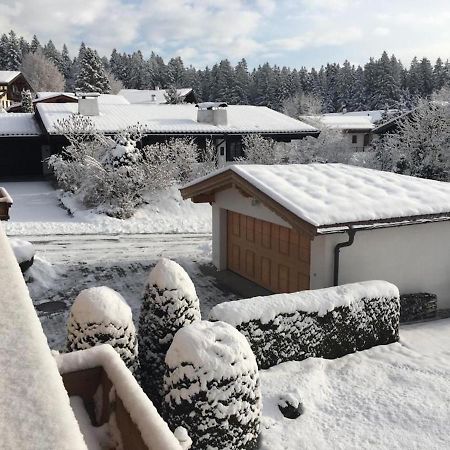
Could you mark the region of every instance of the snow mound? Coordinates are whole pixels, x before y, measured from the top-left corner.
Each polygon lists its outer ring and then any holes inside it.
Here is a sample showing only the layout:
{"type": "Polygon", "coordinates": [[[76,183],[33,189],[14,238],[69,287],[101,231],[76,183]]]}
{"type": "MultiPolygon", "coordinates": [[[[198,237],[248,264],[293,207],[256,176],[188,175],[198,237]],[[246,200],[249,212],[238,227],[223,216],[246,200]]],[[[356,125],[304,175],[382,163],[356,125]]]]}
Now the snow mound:
{"type": "Polygon", "coordinates": [[[35,250],[33,244],[30,242],[20,239],[13,238],[9,238],[9,242],[12,248],[17,261],[20,264],[25,262],[30,261],[34,258],[35,254],[35,250]]]}
{"type": "Polygon", "coordinates": [[[176,334],[166,356],[165,363],[171,369],[178,368],[176,375],[180,381],[190,371],[189,365],[204,369],[205,376],[200,379],[200,386],[205,389],[206,383],[214,378],[231,378],[245,372],[258,371],[255,357],[246,338],[232,326],[224,322],[197,321],[181,329],[176,334]],[[180,360],[188,366],[178,367],[180,360]]]}
{"type": "Polygon", "coordinates": [[[163,290],[175,290],[179,291],[180,296],[190,299],[195,299],[197,296],[194,284],[185,270],[176,262],[163,257],[151,271],[149,275],[148,282],[148,286],[157,286],[158,289],[163,290]]]}
{"type": "Polygon", "coordinates": [[[392,298],[399,297],[399,292],[396,286],[388,282],[375,280],[348,284],[335,287],[291,293],[257,297],[231,302],[225,302],[215,306],[211,311],[210,318],[216,320],[222,320],[234,326],[255,320],[259,320],[262,324],[266,324],[274,320],[277,315],[284,314],[292,314],[298,311],[309,313],[317,313],[318,317],[323,317],[329,312],[341,306],[349,306],[364,299],[377,298],[392,298]]]}
{"type": "Polygon", "coordinates": [[[77,322],[85,324],[94,322],[99,323],[113,323],[118,326],[126,327],[132,323],[132,312],[125,300],[119,293],[110,288],[105,286],[95,287],[83,290],[77,297],[74,302],[71,309],[71,314],[77,322]]]}

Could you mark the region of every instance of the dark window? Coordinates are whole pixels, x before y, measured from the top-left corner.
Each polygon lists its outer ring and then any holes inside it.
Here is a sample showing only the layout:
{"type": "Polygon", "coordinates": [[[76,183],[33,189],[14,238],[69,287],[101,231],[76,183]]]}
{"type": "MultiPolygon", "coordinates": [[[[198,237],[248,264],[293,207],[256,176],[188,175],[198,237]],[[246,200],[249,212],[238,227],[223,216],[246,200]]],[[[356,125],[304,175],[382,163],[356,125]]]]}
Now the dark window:
{"type": "Polygon", "coordinates": [[[352,135],[352,143],[355,144],[357,143],[357,135],[352,135]]]}
{"type": "Polygon", "coordinates": [[[220,148],[220,156],[224,156],[225,150],[224,152],[224,148],[222,145],[220,148]]]}
{"type": "Polygon", "coordinates": [[[364,137],[364,141],[363,145],[366,146],[368,146],[370,142],[369,135],[370,134],[365,134],[364,137]]]}
{"type": "Polygon", "coordinates": [[[229,161],[233,161],[237,159],[238,158],[243,156],[242,145],[241,141],[237,141],[228,141],[227,144],[227,156],[226,160],[229,161]]]}

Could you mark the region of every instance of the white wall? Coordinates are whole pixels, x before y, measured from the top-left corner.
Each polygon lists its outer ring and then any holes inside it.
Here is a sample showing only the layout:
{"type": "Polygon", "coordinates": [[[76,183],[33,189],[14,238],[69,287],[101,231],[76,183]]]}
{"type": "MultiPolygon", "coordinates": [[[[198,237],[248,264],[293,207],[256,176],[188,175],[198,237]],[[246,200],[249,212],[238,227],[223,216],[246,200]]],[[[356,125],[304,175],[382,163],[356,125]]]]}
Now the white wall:
{"type": "MultiPolygon", "coordinates": [[[[352,246],[340,249],[340,268],[339,283],[341,284],[372,279],[381,279],[389,281],[397,285],[402,293],[427,292],[438,294],[438,308],[450,308],[450,222],[433,223],[413,225],[393,228],[359,231],[355,234],[355,240],[352,246]]],[[[311,257],[311,289],[327,287],[333,284],[334,248],[337,243],[348,240],[348,234],[335,234],[316,237],[312,242],[311,257]]]]}

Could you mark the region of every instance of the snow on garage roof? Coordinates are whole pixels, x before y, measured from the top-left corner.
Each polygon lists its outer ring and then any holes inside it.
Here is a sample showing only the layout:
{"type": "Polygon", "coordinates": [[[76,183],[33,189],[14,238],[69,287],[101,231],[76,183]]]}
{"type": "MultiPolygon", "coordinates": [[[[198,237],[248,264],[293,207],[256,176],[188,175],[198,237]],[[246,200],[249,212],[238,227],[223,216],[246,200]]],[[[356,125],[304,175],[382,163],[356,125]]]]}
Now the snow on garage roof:
{"type": "MultiPolygon", "coordinates": [[[[121,105],[99,104],[100,116],[89,116],[99,130],[108,133],[113,133],[138,123],[142,125],[148,134],[215,134],[234,133],[239,134],[250,133],[285,134],[316,134],[317,130],[311,126],[265,107],[242,105],[227,106],[228,125],[217,125],[197,122],[197,108],[192,104],[162,105],[137,104],[121,105]]],[[[66,118],[78,111],[78,104],[70,103],[53,104],[49,103],[39,103],[36,108],[48,133],[55,135],[60,134],[57,125],[59,120],[66,118]]]]}
{"type": "Polygon", "coordinates": [[[19,71],[0,71],[0,84],[7,84],[14,80],[15,78],[21,74],[21,72],[19,71]]]}
{"type": "Polygon", "coordinates": [[[0,113],[0,136],[40,136],[42,133],[33,113],[0,113]]]}
{"type": "Polygon", "coordinates": [[[183,196],[188,198],[195,189],[195,195],[200,193],[202,183],[224,172],[231,171],[248,182],[284,208],[317,228],[337,225],[384,221],[391,222],[396,219],[448,214],[450,219],[450,183],[429,180],[342,164],[313,164],[274,165],[232,165],[213,173],[208,176],[190,183],[182,189],[183,196]]]}
{"type": "Polygon", "coordinates": [[[375,127],[370,116],[342,114],[343,115],[331,115],[309,116],[303,116],[303,119],[308,122],[320,124],[332,129],[347,130],[371,130],[375,127]]]}

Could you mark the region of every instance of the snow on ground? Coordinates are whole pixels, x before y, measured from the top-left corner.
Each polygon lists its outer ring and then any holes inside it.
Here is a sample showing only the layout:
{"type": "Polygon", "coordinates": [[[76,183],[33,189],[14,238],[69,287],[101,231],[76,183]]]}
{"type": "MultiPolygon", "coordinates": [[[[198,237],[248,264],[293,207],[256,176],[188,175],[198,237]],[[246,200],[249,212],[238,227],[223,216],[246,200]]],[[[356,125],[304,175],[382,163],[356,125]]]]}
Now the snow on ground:
{"type": "Polygon", "coordinates": [[[313,358],[300,362],[288,362],[261,372],[261,381],[263,396],[262,450],[300,449],[446,449],[450,448],[450,436],[448,432],[450,420],[450,355],[449,351],[450,335],[450,318],[401,327],[399,343],[377,347],[333,360],[313,358]],[[290,392],[303,400],[305,413],[296,420],[284,418],[277,407],[279,397],[290,392]]]}
{"type": "Polygon", "coordinates": [[[14,203],[10,210],[11,219],[6,225],[7,235],[89,234],[140,233],[211,233],[211,207],[207,204],[195,204],[190,201],[184,201],[176,187],[168,189],[149,199],[149,203],[138,209],[132,218],[124,220],[112,218],[83,208],[80,204],[68,195],[62,196],[63,206],[60,199],[60,192],[54,189],[50,182],[44,181],[35,181],[31,182],[8,182],[2,183],[13,199],[14,203]]]}

